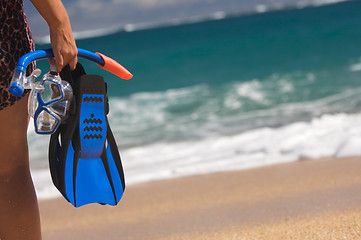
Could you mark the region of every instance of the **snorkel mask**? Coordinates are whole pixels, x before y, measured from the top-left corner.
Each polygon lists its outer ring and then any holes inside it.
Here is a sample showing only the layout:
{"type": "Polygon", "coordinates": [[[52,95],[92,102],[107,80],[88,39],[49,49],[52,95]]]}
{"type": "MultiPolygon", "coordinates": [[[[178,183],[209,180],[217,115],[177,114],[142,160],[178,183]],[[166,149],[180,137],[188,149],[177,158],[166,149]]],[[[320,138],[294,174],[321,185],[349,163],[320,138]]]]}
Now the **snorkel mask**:
{"type": "Polygon", "coordinates": [[[73,92],[71,86],[67,81],[63,81],[55,71],[50,71],[49,73],[45,74],[40,82],[34,83],[35,87],[31,90],[28,102],[28,109],[29,115],[34,118],[35,131],[39,134],[52,134],[58,127],[61,121],[63,121],[67,118],[67,114],[70,107],[71,101],[73,96],[73,92]]]}
{"type": "MultiPolygon", "coordinates": [[[[39,50],[23,55],[18,61],[10,86],[10,92],[16,96],[21,96],[25,89],[32,89],[29,97],[28,108],[29,115],[34,118],[34,124],[36,133],[41,134],[53,134],[59,126],[61,122],[67,118],[68,112],[73,96],[73,91],[71,85],[66,81],[62,80],[55,70],[54,64],[51,64],[51,69],[49,73],[45,74],[40,82],[35,82],[35,80],[41,73],[41,69],[35,69],[32,74],[28,77],[25,76],[26,66],[33,61],[42,59],[53,58],[54,56],[51,48],[44,50],[39,50]]],[[[90,52],[90,51],[78,48],[78,57],[97,63],[98,66],[114,74],[123,79],[129,80],[133,75],[126,69],[114,60],[102,54],[90,52]]]]}

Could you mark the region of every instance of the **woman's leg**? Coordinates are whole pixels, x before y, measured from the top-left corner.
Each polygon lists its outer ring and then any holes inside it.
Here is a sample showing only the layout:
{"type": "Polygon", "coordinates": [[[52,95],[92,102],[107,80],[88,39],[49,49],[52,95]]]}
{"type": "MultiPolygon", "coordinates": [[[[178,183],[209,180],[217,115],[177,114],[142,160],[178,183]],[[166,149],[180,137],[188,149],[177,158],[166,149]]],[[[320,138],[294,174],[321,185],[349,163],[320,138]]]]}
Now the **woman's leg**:
{"type": "Polygon", "coordinates": [[[0,111],[0,240],[24,239],[28,240],[41,239],[40,221],[38,205],[33,183],[30,175],[27,139],[28,114],[27,111],[27,97],[24,97],[12,106],[0,111]]]}

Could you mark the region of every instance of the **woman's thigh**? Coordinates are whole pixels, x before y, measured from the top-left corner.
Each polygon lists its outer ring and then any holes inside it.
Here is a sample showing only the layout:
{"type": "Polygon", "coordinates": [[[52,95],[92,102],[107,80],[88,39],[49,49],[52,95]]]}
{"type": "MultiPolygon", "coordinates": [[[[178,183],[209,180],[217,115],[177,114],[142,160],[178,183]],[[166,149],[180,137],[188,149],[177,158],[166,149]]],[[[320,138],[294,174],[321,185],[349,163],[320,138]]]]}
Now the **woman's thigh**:
{"type": "Polygon", "coordinates": [[[28,95],[27,95],[15,103],[15,104],[0,111],[0,173],[6,173],[16,168],[21,166],[28,165],[28,156],[27,135],[27,131],[28,123],[29,119],[27,109],[27,103],[28,95]]]}

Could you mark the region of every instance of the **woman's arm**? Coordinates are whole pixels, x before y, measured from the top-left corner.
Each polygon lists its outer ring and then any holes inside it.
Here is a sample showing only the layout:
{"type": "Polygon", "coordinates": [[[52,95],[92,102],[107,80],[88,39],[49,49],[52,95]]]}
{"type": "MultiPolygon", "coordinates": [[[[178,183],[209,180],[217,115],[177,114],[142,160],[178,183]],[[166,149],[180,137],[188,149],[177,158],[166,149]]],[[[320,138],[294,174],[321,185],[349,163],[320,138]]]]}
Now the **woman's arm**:
{"type": "Polygon", "coordinates": [[[49,27],[51,44],[55,58],[57,71],[60,72],[63,67],[69,64],[71,69],[74,70],[76,66],[77,62],[77,50],[75,41],[73,36],[69,18],[67,13],[61,1],[62,0],[31,0],[32,3],[47,23],[49,27]]]}

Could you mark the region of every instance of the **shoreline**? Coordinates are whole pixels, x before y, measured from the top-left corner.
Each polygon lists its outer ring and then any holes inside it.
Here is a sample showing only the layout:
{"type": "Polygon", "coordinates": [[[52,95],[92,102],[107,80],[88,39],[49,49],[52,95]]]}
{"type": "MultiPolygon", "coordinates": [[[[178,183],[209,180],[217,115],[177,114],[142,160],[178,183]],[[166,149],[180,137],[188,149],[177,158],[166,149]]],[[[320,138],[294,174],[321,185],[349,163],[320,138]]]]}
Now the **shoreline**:
{"type": "Polygon", "coordinates": [[[305,160],[237,171],[193,176],[154,182],[138,184],[127,187],[124,197],[116,207],[93,205],[75,208],[62,198],[39,201],[44,239],[182,239],[248,239],[252,238],[267,239],[336,239],[359,236],[361,228],[358,224],[361,220],[361,157],[339,159],[325,158],[314,160],[305,160]],[[327,229],[320,232],[316,229],[327,229]],[[291,237],[296,235],[300,238],[291,237]]]}

